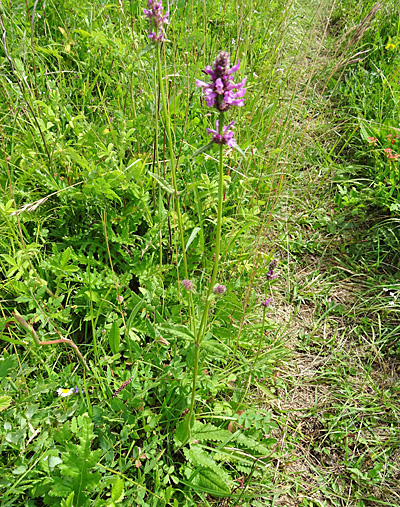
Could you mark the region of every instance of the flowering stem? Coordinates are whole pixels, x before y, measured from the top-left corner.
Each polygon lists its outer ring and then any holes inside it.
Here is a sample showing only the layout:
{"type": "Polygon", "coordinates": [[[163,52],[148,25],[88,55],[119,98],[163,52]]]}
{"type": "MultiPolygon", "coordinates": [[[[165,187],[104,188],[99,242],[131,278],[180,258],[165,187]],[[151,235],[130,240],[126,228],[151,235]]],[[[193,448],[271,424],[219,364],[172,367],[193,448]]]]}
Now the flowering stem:
{"type": "MultiPolygon", "coordinates": [[[[220,145],[219,164],[219,176],[218,199],[217,224],[216,229],[216,242],[214,252],[214,261],[210,284],[207,292],[207,296],[197,338],[195,336],[195,351],[193,377],[192,384],[191,403],[188,415],[188,439],[190,438],[191,428],[191,421],[193,416],[195,401],[196,387],[198,371],[200,351],[200,346],[204,338],[211,301],[211,296],[214,285],[216,281],[218,270],[220,251],[222,217],[223,195],[223,184],[224,180],[223,165],[223,145],[220,145]]],[[[223,132],[224,113],[220,113],[219,124],[219,133],[223,132]]]]}
{"type": "MultiPolygon", "coordinates": [[[[214,252],[214,262],[211,279],[207,293],[207,296],[198,335],[199,339],[199,343],[201,343],[204,337],[208,318],[208,314],[211,303],[211,294],[217,277],[220,253],[221,233],[222,219],[223,197],[223,185],[224,181],[223,164],[223,146],[222,144],[218,146],[220,150],[219,159],[219,172],[218,195],[218,208],[217,215],[216,238],[216,242],[214,252]]],[[[224,114],[220,112],[219,123],[219,133],[223,133],[224,118],[224,114]]]]}

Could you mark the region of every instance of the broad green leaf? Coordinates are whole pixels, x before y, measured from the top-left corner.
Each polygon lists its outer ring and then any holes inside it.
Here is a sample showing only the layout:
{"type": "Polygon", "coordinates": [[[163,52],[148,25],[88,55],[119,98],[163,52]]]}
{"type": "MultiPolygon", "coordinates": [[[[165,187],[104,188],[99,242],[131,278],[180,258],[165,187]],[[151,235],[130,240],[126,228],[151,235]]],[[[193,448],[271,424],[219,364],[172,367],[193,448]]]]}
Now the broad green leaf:
{"type": "Polygon", "coordinates": [[[62,459],[57,456],[49,456],[48,459],[48,463],[50,471],[52,471],[55,467],[61,463],[62,463],[62,459]]]}
{"type": "Polygon", "coordinates": [[[61,262],[63,268],[66,264],[67,264],[71,257],[71,250],[69,246],[63,253],[62,255],[61,262]]]}
{"type": "Polygon", "coordinates": [[[235,438],[235,441],[242,446],[248,449],[251,449],[258,452],[262,455],[267,455],[272,451],[267,446],[262,444],[256,440],[243,434],[244,433],[238,433],[235,438]]]}
{"type": "Polygon", "coordinates": [[[73,418],[77,427],[77,436],[79,439],[79,444],[70,442],[65,445],[65,450],[61,453],[62,464],[53,473],[54,485],[49,493],[50,496],[67,497],[73,490],[75,493],[74,502],[77,507],[82,507],[88,503],[88,498],[87,493],[94,490],[99,483],[101,476],[99,472],[92,470],[96,465],[104,452],[101,450],[91,450],[91,443],[95,436],[93,429],[93,423],[87,413],[77,417],[73,418]],[[56,474],[60,472],[62,477],[56,474]]]}
{"type": "Polygon", "coordinates": [[[17,263],[14,258],[10,256],[7,254],[1,254],[2,257],[12,266],[17,266],[17,263]]]}
{"type": "Polygon", "coordinates": [[[114,321],[111,327],[109,335],[109,343],[111,350],[114,354],[118,353],[120,342],[120,330],[116,320],[114,321]]]}
{"type": "Polygon", "coordinates": [[[27,469],[26,465],[21,465],[17,467],[11,472],[15,475],[21,475],[25,473],[27,469]]]}
{"type": "Polygon", "coordinates": [[[6,409],[11,405],[12,401],[12,397],[7,395],[0,395],[0,412],[6,409]]]}
{"type": "Polygon", "coordinates": [[[228,496],[231,492],[229,487],[225,480],[221,478],[219,474],[213,470],[206,468],[201,468],[198,474],[196,483],[197,488],[200,487],[202,491],[206,492],[213,496],[218,496],[223,497],[228,496]]]}
{"type": "Polygon", "coordinates": [[[225,481],[225,482],[229,480],[229,475],[225,469],[220,465],[215,462],[211,454],[205,451],[203,447],[199,444],[195,444],[190,447],[190,449],[185,448],[184,453],[190,462],[191,462],[196,466],[200,466],[203,468],[208,468],[213,470],[219,477],[225,481]]]}
{"type": "Polygon", "coordinates": [[[0,360],[0,378],[8,376],[10,372],[14,370],[17,367],[18,363],[16,356],[13,355],[6,358],[7,359],[0,360]]]}
{"type": "Polygon", "coordinates": [[[193,438],[199,441],[207,440],[218,441],[224,442],[227,439],[232,437],[232,433],[227,430],[220,428],[209,423],[204,424],[197,420],[193,428],[192,434],[193,438]]]}
{"type": "MultiPolygon", "coordinates": [[[[11,339],[13,338],[4,337],[4,335],[0,335],[0,340],[3,340],[9,343],[15,344],[18,345],[26,345],[27,343],[27,342],[19,340],[11,339]]],[[[17,297],[16,299],[18,299],[17,297]]]]}
{"type": "Polygon", "coordinates": [[[175,336],[180,338],[184,338],[186,340],[190,340],[190,341],[194,340],[194,336],[192,332],[186,327],[182,325],[176,324],[167,323],[157,326],[163,331],[169,335],[175,336]]]}
{"type": "Polygon", "coordinates": [[[225,345],[215,340],[204,340],[201,345],[202,349],[215,356],[222,356],[226,355],[229,351],[228,347],[225,345]]]}
{"type": "Polygon", "coordinates": [[[132,326],[134,319],[139,310],[145,305],[147,304],[142,301],[141,299],[135,306],[132,311],[127,321],[126,322],[127,330],[129,331],[132,326]]]}
{"type": "Polygon", "coordinates": [[[111,498],[114,503],[121,503],[124,497],[124,482],[121,478],[117,476],[116,480],[112,488],[111,494],[111,498]]]}
{"type": "MultiPolygon", "coordinates": [[[[189,414],[187,414],[184,418],[178,425],[176,430],[174,434],[174,440],[176,445],[179,446],[185,444],[189,437],[188,424],[188,420],[189,414]]],[[[194,418],[194,416],[192,416],[191,427],[193,426],[194,418]]]]}

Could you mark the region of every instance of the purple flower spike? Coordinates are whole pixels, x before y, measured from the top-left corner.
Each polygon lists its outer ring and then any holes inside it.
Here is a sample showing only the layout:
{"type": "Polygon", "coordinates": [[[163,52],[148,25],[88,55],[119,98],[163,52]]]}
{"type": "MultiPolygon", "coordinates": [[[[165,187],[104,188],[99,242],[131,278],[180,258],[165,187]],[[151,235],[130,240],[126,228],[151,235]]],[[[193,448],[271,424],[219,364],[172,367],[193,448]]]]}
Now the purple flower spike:
{"type": "Polygon", "coordinates": [[[208,134],[212,136],[212,140],[215,144],[224,145],[224,144],[233,147],[236,143],[233,131],[228,129],[234,125],[234,121],[230,122],[227,126],[223,126],[223,133],[219,135],[219,122],[217,119],[216,124],[216,130],[211,129],[207,128],[206,130],[208,134]]]}
{"type": "Polygon", "coordinates": [[[275,259],[271,261],[269,265],[269,270],[267,274],[266,273],[266,277],[268,281],[272,280],[278,276],[276,275],[274,275],[274,270],[276,267],[278,263],[278,261],[279,260],[275,259]]]}
{"type": "Polygon", "coordinates": [[[226,290],[227,290],[226,286],[222,285],[216,285],[213,290],[215,294],[221,295],[225,294],[226,290]]]}
{"type": "Polygon", "coordinates": [[[149,0],[147,5],[148,9],[143,9],[144,14],[146,19],[148,19],[154,23],[155,31],[156,32],[150,31],[148,37],[154,42],[159,42],[163,41],[164,37],[164,30],[163,25],[169,23],[168,17],[170,16],[168,10],[164,16],[163,11],[162,1],[153,0],[149,0]]]}
{"type": "Polygon", "coordinates": [[[186,279],[182,280],[182,285],[186,290],[191,291],[194,289],[194,285],[193,284],[190,280],[186,279]]]}
{"type": "Polygon", "coordinates": [[[230,54],[224,51],[221,51],[212,66],[207,66],[203,72],[211,77],[211,82],[207,83],[196,79],[196,85],[204,90],[205,99],[208,107],[214,107],[221,112],[225,112],[233,106],[243,106],[244,102],[243,97],[246,91],[244,87],[247,79],[243,79],[241,83],[234,83],[231,76],[240,68],[240,61],[230,69],[230,54]]]}
{"type": "Polygon", "coordinates": [[[273,300],[270,298],[265,301],[261,302],[261,305],[265,307],[268,307],[270,303],[273,300]]]}

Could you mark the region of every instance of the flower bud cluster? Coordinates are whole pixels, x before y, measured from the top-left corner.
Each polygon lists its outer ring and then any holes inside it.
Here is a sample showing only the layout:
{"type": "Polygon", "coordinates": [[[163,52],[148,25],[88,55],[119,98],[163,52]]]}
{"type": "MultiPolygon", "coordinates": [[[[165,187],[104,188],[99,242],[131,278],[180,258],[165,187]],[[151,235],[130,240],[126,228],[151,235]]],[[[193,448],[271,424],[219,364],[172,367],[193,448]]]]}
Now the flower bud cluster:
{"type": "Polygon", "coordinates": [[[278,263],[278,261],[279,260],[275,259],[271,261],[269,265],[269,270],[266,275],[268,281],[272,280],[278,276],[276,275],[274,275],[274,270],[276,267],[278,263]]]}
{"type": "Polygon", "coordinates": [[[146,18],[153,22],[155,30],[155,32],[150,31],[149,38],[154,42],[161,42],[164,38],[164,30],[163,25],[169,23],[168,16],[169,18],[169,12],[168,10],[164,16],[163,11],[162,1],[153,0],[149,0],[147,5],[148,9],[143,9],[146,18]]]}

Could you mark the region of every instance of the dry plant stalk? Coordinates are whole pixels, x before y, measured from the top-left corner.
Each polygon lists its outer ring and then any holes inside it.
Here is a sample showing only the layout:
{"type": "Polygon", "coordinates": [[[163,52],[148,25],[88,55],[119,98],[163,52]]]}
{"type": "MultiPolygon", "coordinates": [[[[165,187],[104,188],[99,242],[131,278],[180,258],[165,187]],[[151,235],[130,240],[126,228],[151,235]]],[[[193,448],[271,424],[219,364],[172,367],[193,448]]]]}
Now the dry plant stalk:
{"type": "Polygon", "coordinates": [[[77,346],[72,340],[65,338],[61,338],[56,340],[44,341],[40,341],[34,328],[28,324],[22,316],[18,314],[14,314],[15,320],[28,332],[32,335],[36,344],[40,346],[48,345],[52,345],[61,343],[65,343],[71,346],[75,351],[87,370],[90,371],[90,370],[84,358],[79,350],[77,346]]]}

